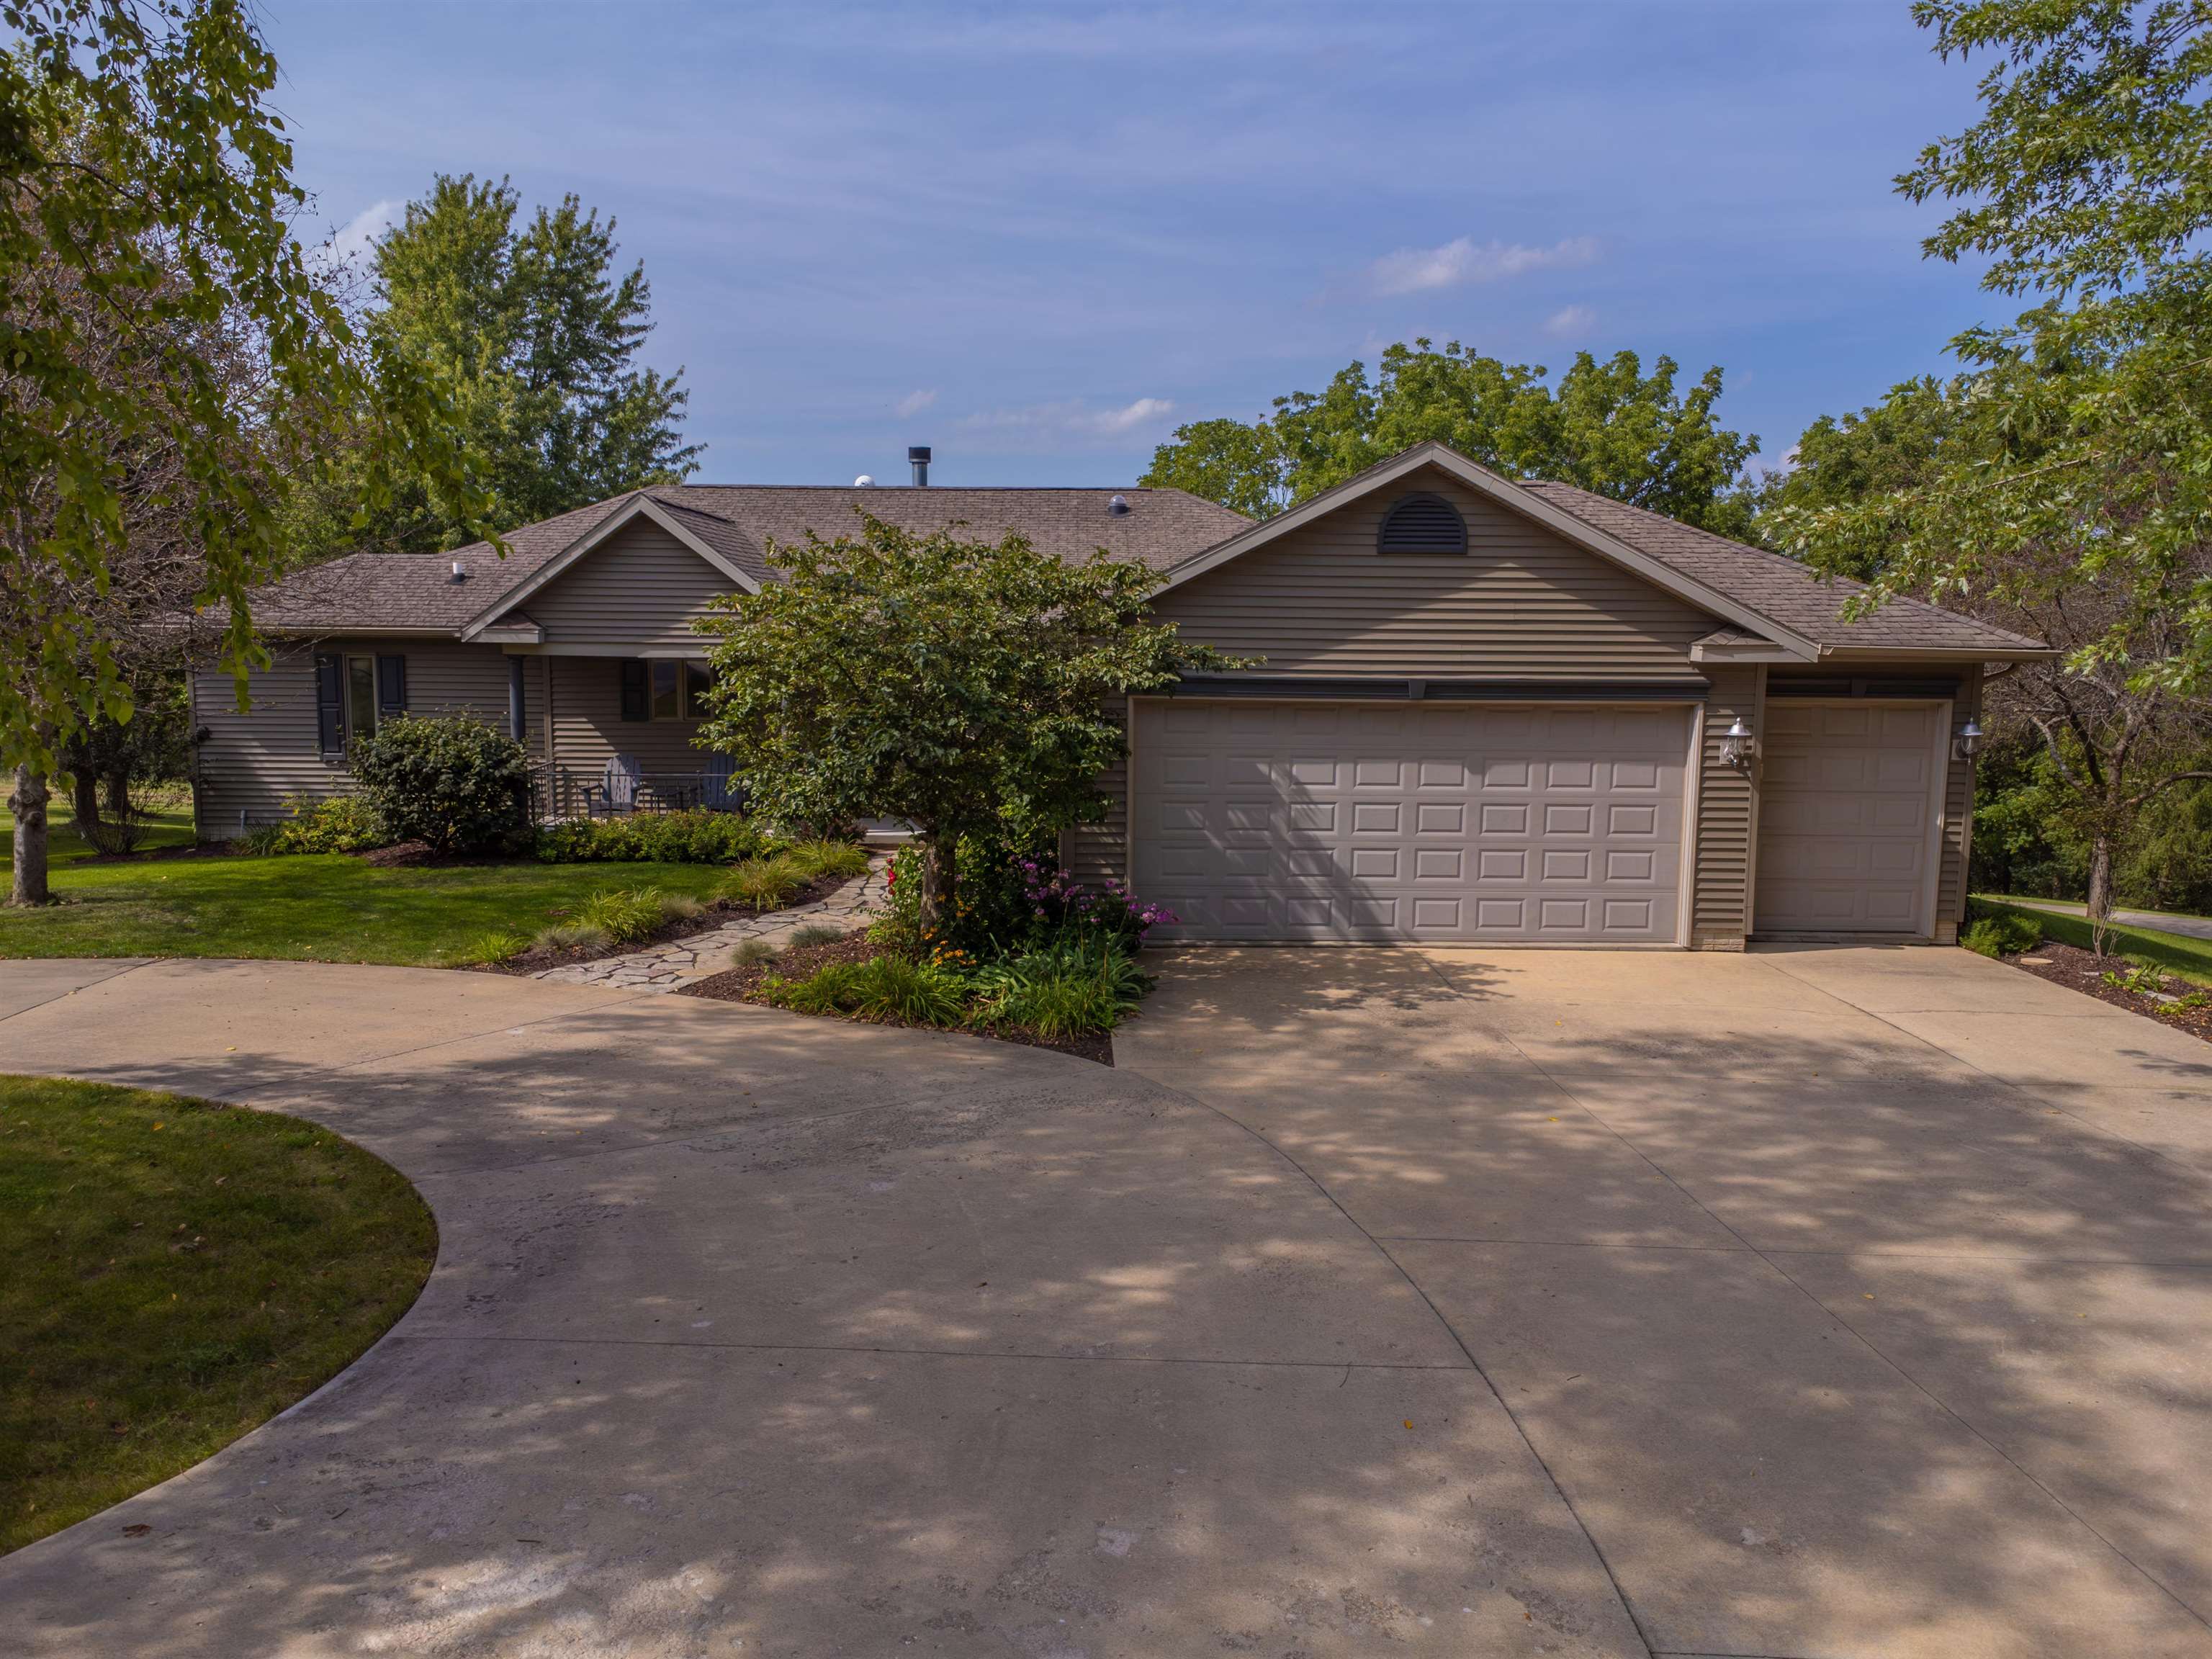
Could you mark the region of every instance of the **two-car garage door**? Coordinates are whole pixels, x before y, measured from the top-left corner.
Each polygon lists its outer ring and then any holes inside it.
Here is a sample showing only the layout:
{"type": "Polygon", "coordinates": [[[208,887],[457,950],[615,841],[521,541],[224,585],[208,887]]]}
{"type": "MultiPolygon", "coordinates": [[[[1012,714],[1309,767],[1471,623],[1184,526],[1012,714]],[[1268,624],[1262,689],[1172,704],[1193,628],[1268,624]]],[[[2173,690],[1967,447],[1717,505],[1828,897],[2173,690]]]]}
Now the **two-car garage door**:
{"type": "Polygon", "coordinates": [[[1388,940],[1672,945],[1680,935],[1686,775],[1692,712],[1684,707],[1214,702],[1170,701],[1139,703],[1133,730],[1132,877],[1137,893],[1165,904],[1182,920],[1165,937],[1232,940],[1388,940]]]}

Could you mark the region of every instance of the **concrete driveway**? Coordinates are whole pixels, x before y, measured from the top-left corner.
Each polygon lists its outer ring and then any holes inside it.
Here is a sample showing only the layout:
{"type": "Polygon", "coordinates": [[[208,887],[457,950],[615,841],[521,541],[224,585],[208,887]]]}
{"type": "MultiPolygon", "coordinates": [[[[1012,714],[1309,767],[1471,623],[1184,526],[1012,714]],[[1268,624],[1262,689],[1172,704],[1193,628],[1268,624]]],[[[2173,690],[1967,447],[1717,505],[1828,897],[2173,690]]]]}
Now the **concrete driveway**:
{"type": "Polygon", "coordinates": [[[439,1214],[440,1267],[395,1332],[328,1389],[182,1478],[0,1562],[0,1650],[36,1654],[1117,1655],[2212,1655],[2208,1316],[2212,1056],[2193,1041],[1961,952],[1848,951],[1717,956],[1334,951],[1182,953],[1110,1071],[1039,1052],[678,1000],[426,971],[267,964],[0,963],[0,1068],[153,1083],[316,1116],[406,1170],[439,1214]]]}

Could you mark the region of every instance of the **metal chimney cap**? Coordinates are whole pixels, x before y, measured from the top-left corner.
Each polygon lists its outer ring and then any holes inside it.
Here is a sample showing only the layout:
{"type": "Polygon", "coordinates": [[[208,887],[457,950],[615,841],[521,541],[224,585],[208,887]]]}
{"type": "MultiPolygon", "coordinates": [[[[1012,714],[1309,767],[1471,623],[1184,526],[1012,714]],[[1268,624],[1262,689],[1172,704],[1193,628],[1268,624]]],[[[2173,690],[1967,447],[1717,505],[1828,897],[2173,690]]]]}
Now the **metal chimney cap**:
{"type": "Polygon", "coordinates": [[[926,464],[932,460],[932,451],[929,446],[912,446],[908,449],[908,459],[911,464],[916,462],[926,464]]]}
{"type": "Polygon", "coordinates": [[[1115,494],[1110,497],[1106,508],[1111,516],[1126,516],[1131,513],[1131,505],[1125,495],[1115,494]]]}

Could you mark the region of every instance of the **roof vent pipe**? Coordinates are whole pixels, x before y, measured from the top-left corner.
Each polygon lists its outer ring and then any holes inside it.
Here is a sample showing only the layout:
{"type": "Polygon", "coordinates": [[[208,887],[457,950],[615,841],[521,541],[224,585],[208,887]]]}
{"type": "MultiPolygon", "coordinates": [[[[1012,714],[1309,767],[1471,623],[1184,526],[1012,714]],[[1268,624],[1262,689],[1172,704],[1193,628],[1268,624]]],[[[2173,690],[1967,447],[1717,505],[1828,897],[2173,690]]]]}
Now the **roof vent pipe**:
{"type": "Polygon", "coordinates": [[[931,447],[925,446],[909,447],[908,458],[912,466],[914,485],[918,488],[928,487],[928,468],[932,455],[931,447]]]}
{"type": "Polygon", "coordinates": [[[451,580],[456,584],[465,580],[465,574],[463,564],[460,561],[455,560],[451,562],[451,580]]]}

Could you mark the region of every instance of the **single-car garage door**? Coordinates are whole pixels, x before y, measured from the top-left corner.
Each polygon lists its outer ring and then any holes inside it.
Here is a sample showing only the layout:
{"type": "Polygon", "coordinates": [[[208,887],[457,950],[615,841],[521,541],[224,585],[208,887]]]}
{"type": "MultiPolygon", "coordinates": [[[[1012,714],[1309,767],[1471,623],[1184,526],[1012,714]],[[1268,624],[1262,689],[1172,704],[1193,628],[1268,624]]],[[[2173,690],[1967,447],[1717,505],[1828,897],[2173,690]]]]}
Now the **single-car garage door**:
{"type": "Polygon", "coordinates": [[[1925,935],[1931,925],[1945,706],[1869,702],[1824,703],[1777,698],[1767,702],[1753,926],[1759,933],[1791,933],[1925,935]]]}
{"type": "Polygon", "coordinates": [[[1578,944],[1669,944],[1678,940],[1690,710],[1685,708],[1249,703],[1140,701],[1133,728],[1132,878],[1139,896],[1166,904],[1182,921],[1163,937],[1230,940],[1389,940],[1578,944]]]}

